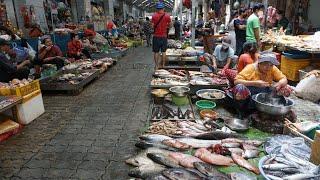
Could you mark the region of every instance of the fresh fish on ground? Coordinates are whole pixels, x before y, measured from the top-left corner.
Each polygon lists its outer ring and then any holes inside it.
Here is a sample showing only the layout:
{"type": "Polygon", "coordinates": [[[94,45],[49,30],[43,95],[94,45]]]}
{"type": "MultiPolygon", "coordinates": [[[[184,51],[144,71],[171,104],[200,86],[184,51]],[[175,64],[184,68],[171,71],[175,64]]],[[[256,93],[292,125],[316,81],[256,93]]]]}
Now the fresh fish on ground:
{"type": "Polygon", "coordinates": [[[263,169],[272,170],[281,170],[281,169],[294,167],[295,166],[279,163],[273,163],[275,164],[271,164],[263,165],[262,167],[263,169]]]}
{"type": "Polygon", "coordinates": [[[308,173],[302,173],[300,174],[296,174],[283,177],[284,180],[303,180],[312,178],[319,177],[320,175],[320,174],[316,175],[308,173]]]}
{"type": "MultiPolygon", "coordinates": [[[[198,139],[211,140],[220,140],[228,138],[241,138],[242,136],[238,134],[234,133],[227,133],[219,131],[212,131],[214,132],[205,133],[195,136],[194,138],[198,139]]],[[[234,142],[229,142],[232,143],[234,142]]]]}
{"type": "Polygon", "coordinates": [[[156,134],[146,134],[144,135],[139,136],[140,139],[148,142],[154,142],[156,143],[164,141],[162,140],[174,139],[168,136],[156,134]]]}
{"type": "Polygon", "coordinates": [[[222,143],[222,146],[228,148],[236,148],[240,147],[240,144],[238,143],[222,143]]]}
{"type": "Polygon", "coordinates": [[[164,176],[171,180],[200,180],[202,179],[199,175],[195,173],[182,168],[173,168],[165,170],[162,173],[164,176]]]}
{"type": "Polygon", "coordinates": [[[244,143],[241,144],[242,148],[242,149],[247,150],[257,150],[258,148],[257,147],[250,144],[244,143]]]}
{"type": "Polygon", "coordinates": [[[238,148],[229,148],[227,149],[231,152],[229,153],[234,153],[238,155],[241,155],[241,157],[244,152],[242,149],[238,148]]]}
{"type": "Polygon", "coordinates": [[[191,121],[187,121],[185,122],[191,126],[195,127],[200,130],[204,131],[208,131],[208,129],[202,124],[204,123],[195,123],[191,121]]]}
{"type": "Polygon", "coordinates": [[[245,150],[243,154],[242,153],[242,157],[246,158],[244,159],[249,159],[258,157],[260,152],[258,151],[260,150],[252,150],[248,149],[250,150],[245,150]]]}
{"type": "Polygon", "coordinates": [[[286,175],[283,171],[276,171],[268,170],[264,170],[264,173],[267,175],[269,175],[282,178],[282,177],[286,175]]]}
{"type": "Polygon", "coordinates": [[[264,142],[265,141],[255,140],[244,140],[244,143],[247,144],[252,145],[257,147],[263,144],[264,142]]]}
{"type": "Polygon", "coordinates": [[[160,173],[167,168],[164,167],[164,166],[156,164],[146,164],[148,165],[144,165],[131,169],[128,174],[128,175],[132,177],[141,178],[145,179],[151,176],[152,176],[156,175],[160,173]]]}
{"type": "Polygon", "coordinates": [[[154,148],[158,148],[167,150],[172,151],[177,151],[177,149],[170,147],[160,143],[153,143],[144,141],[140,141],[136,143],[135,146],[141,149],[154,148]]]}
{"type": "Polygon", "coordinates": [[[152,111],[151,119],[155,119],[157,116],[159,112],[159,108],[158,107],[154,107],[153,106],[152,111]]]}
{"type": "Polygon", "coordinates": [[[168,140],[163,140],[162,143],[163,144],[167,146],[175,148],[181,150],[186,150],[191,148],[191,146],[185,143],[183,143],[178,140],[174,139],[166,139],[168,140]]]}
{"type": "Polygon", "coordinates": [[[152,164],[155,162],[151,162],[149,158],[147,156],[148,153],[159,153],[168,155],[171,151],[167,151],[162,149],[156,148],[149,148],[147,149],[142,151],[138,154],[130,158],[125,161],[126,163],[135,166],[140,166],[148,164],[152,164]]]}
{"type": "Polygon", "coordinates": [[[244,173],[236,172],[232,173],[230,173],[231,180],[256,180],[257,178],[244,173]]]}
{"type": "Polygon", "coordinates": [[[272,175],[268,174],[265,176],[272,180],[284,180],[282,178],[272,175]]]}
{"type": "Polygon", "coordinates": [[[297,167],[300,166],[295,163],[291,161],[288,161],[287,159],[277,156],[273,159],[276,161],[280,163],[286,164],[293,167],[297,167]]]}
{"type": "Polygon", "coordinates": [[[161,174],[157,174],[159,175],[152,176],[147,178],[146,180],[170,180],[161,174]]]}
{"type": "Polygon", "coordinates": [[[198,158],[191,155],[181,153],[177,152],[171,152],[173,153],[169,153],[169,157],[173,158],[175,161],[179,162],[180,165],[187,168],[194,168],[194,165],[192,165],[196,162],[202,162],[202,160],[198,158]]]}
{"type": "Polygon", "coordinates": [[[180,138],[176,139],[179,140],[179,141],[189,145],[193,147],[194,148],[207,148],[213,145],[217,144],[221,144],[221,141],[219,140],[205,140],[190,138],[180,138]]]}
{"type": "Polygon", "coordinates": [[[225,177],[226,179],[230,179],[227,175],[218,171],[215,167],[210,164],[203,162],[195,162],[194,165],[195,168],[200,172],[207,176],[215,177],[213,176],[225,177]]]}
{"type": "Polygon", "coordinates": [[[244,143],[245,140],[241,139],[233,138],[228,138],[220,140],[223,142],[221,143],[244,143]]]}
{"type": "Polygon", "coordinates": [[[179,164],[179,162],[172,158],[171,159],[167,153],[167,155],[160,153],[148,153],[147,156],[149,158],[153,161],[161,165],[163,165],[170,168],[175,168],[182,167],[179,164]]]}
{"type": "Polygon", "coordinates": [[[216,154],[214,154],[210,152],[206,149],[204,148],[200,148],[195,152],[195,156],[202,160],[202,161],[206,162],[210,164],[224,166],[229,166],[233,164],[234,164],[232,159],[231,158],[216,154]]]}
{"type": "Polygon", "coordinates": [[[240,166],[245,168],[255,173],[256,174],[260,174],[260,172],[258,168],[252,165],[246,160],[243,157],[236,154],[231,154],[231,156],[234,162],[240,166]]]}

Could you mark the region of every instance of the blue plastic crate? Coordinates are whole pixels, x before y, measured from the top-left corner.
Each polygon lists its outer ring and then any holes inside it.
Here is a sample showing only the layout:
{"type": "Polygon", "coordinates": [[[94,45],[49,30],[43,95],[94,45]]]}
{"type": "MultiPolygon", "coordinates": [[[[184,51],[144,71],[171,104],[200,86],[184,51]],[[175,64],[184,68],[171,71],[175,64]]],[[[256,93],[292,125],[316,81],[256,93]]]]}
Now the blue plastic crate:
{"type": "Polygon", "coordinates": [[[302,51],[292,50],[290,51],[286,51],[282,53],[282,54],[288,58],[293,59],[307,59],[311,58],[311,55],[309,53],[302,51]]]}

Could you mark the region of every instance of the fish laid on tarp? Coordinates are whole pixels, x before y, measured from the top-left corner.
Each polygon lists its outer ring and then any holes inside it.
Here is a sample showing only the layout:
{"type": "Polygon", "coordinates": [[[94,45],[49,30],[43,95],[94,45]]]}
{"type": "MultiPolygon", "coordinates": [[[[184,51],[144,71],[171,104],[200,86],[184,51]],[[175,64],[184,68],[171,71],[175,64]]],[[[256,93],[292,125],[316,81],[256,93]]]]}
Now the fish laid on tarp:
{"type": "Polygon", "coordinates": [[[240,147],[240,144],[238,143],[222,143],[222,146],[228,148],[236,148],[240,147]]]}
{"type": "Polygon", "coordinates": [[[237,172],[233,172],[235,173],[230,173],[231,180],[257,180],[257,179],[256,177],[250,176],[248,174],[237,172]]]}
{"type": "Polygon", "coordinates": [[[179,164],[179,162],[172,158],[171,158],[167,155],[160,153],[148,153],[147,156],[149,158],[153,161],[157,163],[165,166],[171,168],[175,168],[182,167],[179,164]]]}
{"type": "Polygon", "coordinates": [[[140,139],[148,142],[152,142],[156,143],[158,142],[162,142],[164,140],[171,139],[173,138],[164,135],[154,134],[145,134],[147,135],[143,135],[139,136],[140,139]]]}
{"type": "Polygon", "coordinates": [[[249,159],[258,157],[260,152],[259,150],[252,150],[248,149],[250,150],[245,150],[243,154],[242,153],[242,157],[246,158],[244,159],[249,159]]]}
{"type": "Polygon", "coordinates": [[[231,156],[234,162],[240,166],[245,168],[255,173],[256,174],[260,174],[260,172],[258,168],[252,165],[246,160],[243,157],[236,154],[231,154],[231,156]]]}
{"type": "Polygon", "coordinates": [[[234,153],[242,156],[244,152],[241,148],[229,148],[227,149],[231,152],[229,153],[234,153]]]}
{"type": "Polygon", "coordinates": [[[316,175],[315,175],[308,173],[299,173],[297,174],[291,175],[283,177],[284,180],[302,180],[318,177],[320,177],[320,174],[316,175]]]}
{"type": "Polygon", "coordinates": [[[128,175],[132,177],[141,178],[145,179],[151,176],[152,176],[156,175],[160,173],[167,168],[164,166],[157,164],[147,164],[149,165],[144,165],[134,168],[129,171],[128,175]]]}
{"type": "Polygon", "coordinates": [[[178,141],[180,140],[172,139],[166,139],[168,140],[163,140],[162,143],[163,144],[167,146],[175,148],[181,150],[186,150],[191,148],[191,146],[185,143],[178,141]]]}
{"type": "Polygon", "coordinates": [[[181,153],[177,153],[173,152],[174,153],[170,153],[169,156],[176,160],[177,161],[178,161],[181,166],[188,168],[194,168],[194,162],[202,162],[199,158],[195,157],[194,156],[181,153]]]}
{"type": "Polygon", "coordinates": [[[244,143],[247,144],[252,145],[257,147],[263,144],[264,142],[265,141],[255,140],[244,140],[244,143]]]}
{"type": "Polygon", "coordinates": [[[176,139],[183,143],[187,144],[193,147],[194,148],[207,148],[213,145],[217,144],[221,144],[221,141],[219,140],[205,140],[190,138],[180,138],[176,139]]]}
{"type": "Polygon", "coordinates": [[[169,157],[173,158],[175,161],[179,162],[180,165],[187,168],[194,168],[194,163],[197,162],[202,162],[202,160],[198,158],[191,155],[181,153],[177,152],[171,152],[173,153],[169,153],[169,157]]]}
{"type": "Polygon", "coordinates": [[[130,158],[125,161],[126,163],[135,166],[140,166],[148,164],[153,164],[154,162],[147,157],[147,154],[150,153],[159,153],[167,155],[172,151],[167,151],[162,149],[156,148],[149,148],[147,149],[142,151],[136,155],[130,158]]]}
{"type": "Polygon", "coordinates": [[[228,138],[241,138],[242,136],[242,135],[235,133],[227,133],[220,131],[215,131],[211,132],[200,134],[196,136],[193,137],[197,139],[212,140],[220,140],[228,138]]]}
{"type": "Polygon", "coordinates": [[[202,161],[206,162],[210,164],[224,166],[229,166],[234,164],[232,159],[228,157],[216,154],[211,153],[211,152],[204,148],[200,148],[195,152],[195,156],[202,160],[202,161]]]}
{"type": "Polygon", "coordinates": [[[157,174],[159,175],[155,175],[147,178],[146,180],[170,180],[161,174],[157,174]]]}
{"type": "Polygon", "coordinates": [[[195,162],[194,165],[195,168],[200,172],[207,176],[214,177],[221,177],[222,180],[222,178],[229,179],[231,178],[227,175],[218,171],[213,165],[203,162],[195,162]]]}
{"type": "Polygon", "coordinates": [[[244,150],[256,150],[259,148],[250,144],[244,143],[241,144],[241,145],[244,150]]]}
{"type": "Polygon", "coordinates": [[[136,143],[135,146],[141,149],[154,148],[158,148],[167,150],[172,151],[177,151],[177,149],[167,146],[161,143],[155,143],[143,141],[140,141],[136,143]]]}
{"type": "Polygon", "coordinates": [[[182,168],[173,168],[165,170],[162,173],[164,176],[171,180],[200,180],[202,179],[199,175],[195,173],[182,168]]]}
{"type": "Polygon", "coordinates": [[[224,143],[244,143],[245,140],[241,139],[233,138],[225,138],[227,139],[222,139],[221,142],[224,143]]]}

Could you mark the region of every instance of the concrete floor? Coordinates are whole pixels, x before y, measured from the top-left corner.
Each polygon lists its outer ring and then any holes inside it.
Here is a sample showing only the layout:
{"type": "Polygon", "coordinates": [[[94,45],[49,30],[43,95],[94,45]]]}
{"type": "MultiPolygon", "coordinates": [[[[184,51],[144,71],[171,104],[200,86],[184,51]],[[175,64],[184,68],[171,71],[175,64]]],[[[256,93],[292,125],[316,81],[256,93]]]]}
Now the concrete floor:
{"type": "Polygon", "coordinates": [[[24,128],[21,133],[0,144],[0,179],[117,179],[129,179],[127,175],[129,167],[124,164],[124,160],[131,156],[137,150],[133,147],[138,135],[144,128],[148,117],[148,109],[150,104],[149,89],[149,84],[153,67],[153,63],[151,49],[141,47],[133,50],[100,78],[91,84],[78,96],[43,96],[46,112],[40,117],[24,128]]]}

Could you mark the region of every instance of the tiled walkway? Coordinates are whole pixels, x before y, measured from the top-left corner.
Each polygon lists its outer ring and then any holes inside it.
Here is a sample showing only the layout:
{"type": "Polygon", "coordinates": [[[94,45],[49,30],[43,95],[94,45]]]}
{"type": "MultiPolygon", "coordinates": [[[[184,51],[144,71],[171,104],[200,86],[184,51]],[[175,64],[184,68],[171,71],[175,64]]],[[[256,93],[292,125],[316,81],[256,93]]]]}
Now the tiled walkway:
{"type": "Polygon", "coordinates": [[[153,67],[152,64],[152,54],[150,49],[140,47],[135,49],[122,59],[99,79],[91,84],[78,96],[44,96],[44,101],[46,113],[24,128],[21,133],[0,144],[0,179],[117,179],[127,179],[128,167],[124,164],[124,160],[130,156],[135,150],[134,145],[137,135],[144,129],[147,119],[150,100],[148,91],[148,87],[150,80],[153,67]]]}

